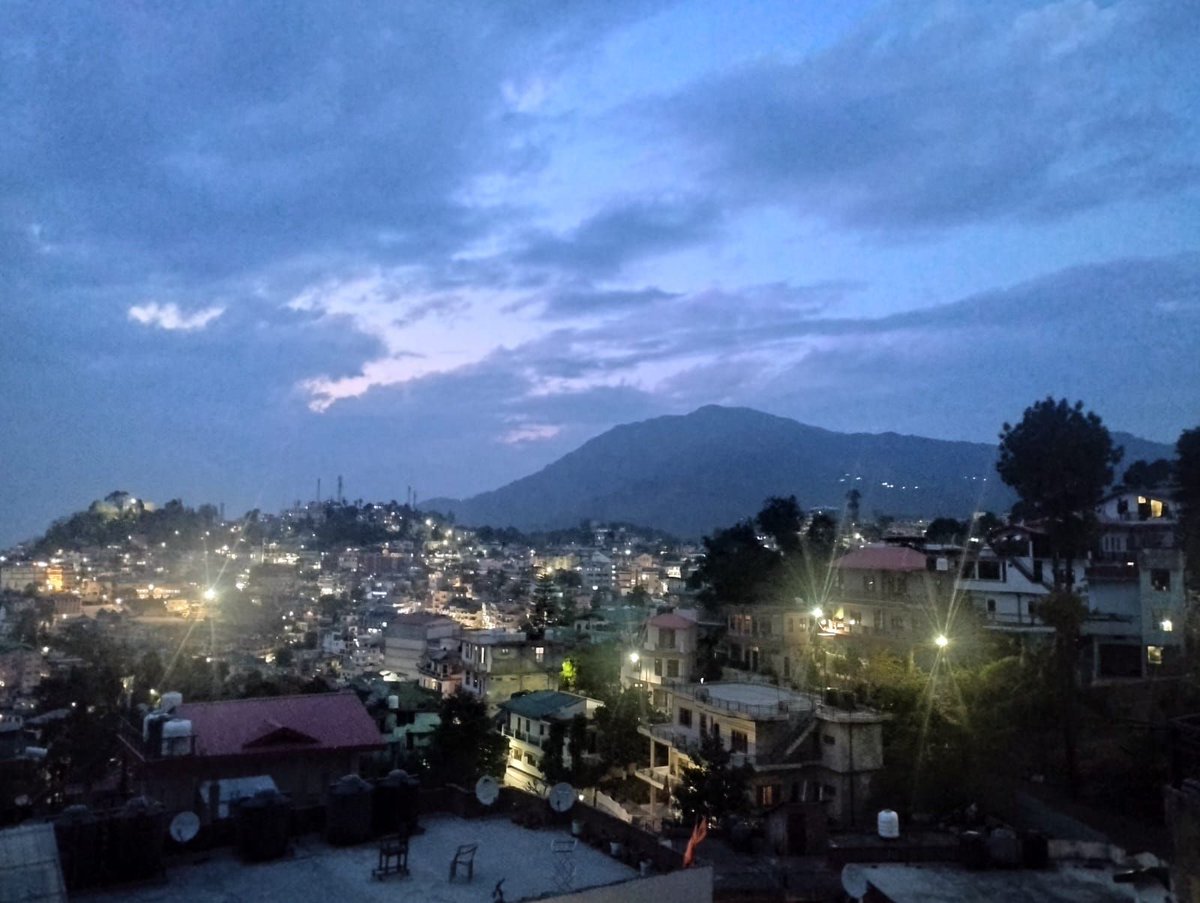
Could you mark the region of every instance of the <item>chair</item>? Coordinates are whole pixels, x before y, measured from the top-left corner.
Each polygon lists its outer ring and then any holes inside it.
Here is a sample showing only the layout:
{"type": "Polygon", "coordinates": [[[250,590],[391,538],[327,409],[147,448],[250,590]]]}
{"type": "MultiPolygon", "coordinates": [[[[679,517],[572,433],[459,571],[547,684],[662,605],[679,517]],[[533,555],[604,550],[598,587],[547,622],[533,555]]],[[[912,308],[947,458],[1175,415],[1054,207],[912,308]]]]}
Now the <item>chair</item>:
{"type": "Polygon", "coordinates": [[[473,879],[473,863],[478,843],[459,845],[450,865],[449,881],[453,881],[458,874],[460,867],[465,869],[468,882],[473,879]]]}
{"type": "Polygon", "coordinates": [[[409,871],[407,862],[408,856],[409,839],[407,835],[401,834],[394,834],[381,837],[378,854],[378,867],[371,872],[375,878],[380,880],[392,874],[408,875],[409,871]]]}

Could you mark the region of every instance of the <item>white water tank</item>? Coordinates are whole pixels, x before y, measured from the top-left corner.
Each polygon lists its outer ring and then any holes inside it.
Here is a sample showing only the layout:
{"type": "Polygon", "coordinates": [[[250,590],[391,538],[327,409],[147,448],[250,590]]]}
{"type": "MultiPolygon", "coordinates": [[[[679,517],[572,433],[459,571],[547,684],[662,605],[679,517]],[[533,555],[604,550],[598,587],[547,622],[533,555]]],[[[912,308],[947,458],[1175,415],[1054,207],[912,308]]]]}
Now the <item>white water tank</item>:
{"type": "Polygon", "coordinates": [[[176,756],[189,755],[192,751],[192,721],[184,719],[174,719],[164,723],[162,729],[162,756],[176,756]]]}
{"type": "Polygon", "coordinates": [[[878,812],[877,823],[877,828],[878,836],[883,839],[898,839],[900,835],[899,815],[893,810],[885,809],[878,812]]]}
{"type": "Polygon", "coordinates": [[[387,708],[391,711],[397,711],[399,708],[399,699],[398,695],[389,695],[387,698],[387,708]]]}
{"type": "Polygon", "coordinates": [[[159,708],[163,713],[173,713],[178,706],[182,705],[183,701],[183,697],[181,692],[167,692],[162,695],[159,708]]]}

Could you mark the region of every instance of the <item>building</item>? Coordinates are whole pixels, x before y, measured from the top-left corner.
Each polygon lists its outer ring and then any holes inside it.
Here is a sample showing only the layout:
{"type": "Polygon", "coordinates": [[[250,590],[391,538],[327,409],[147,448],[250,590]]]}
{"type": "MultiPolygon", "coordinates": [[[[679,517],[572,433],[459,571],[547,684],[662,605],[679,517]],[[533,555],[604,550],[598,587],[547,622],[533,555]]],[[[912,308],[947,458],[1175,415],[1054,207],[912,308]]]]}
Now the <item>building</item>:
{"type": "MultiPolygon", "coordinates": [[[[511,698],[500,706],[503,717],[502,733],[509,738],[510,747],[504,781],[508,785],[543,795],[549,790],[549,783],[543,770],[543,763],[555,723],[563,725],[565,732],[569,732],[569,725],[578,715],[590,720],[601,703],[597,700],[574,694],[545,689],[511,698]]],[[[562,752],[563,765],[569,768],[572,764],[570,751],[565,739],[562,752]]]]}
{"type": "Polygon", "coordinates": [[[948,609],[956,578],[956,563],[946,550],[927,553],[905,545],[873,544],[847,553],[833,563],[834,588],[828,600],[817,604],[813,613],[822,631],[840,635],[863,636],[922,642],[945,628],[938,621],[948,609]]]}
{"type": "Polygon", "coordinates": [[[563,657],[561,648],[545,641],[530,641],[523,632],[500,630],[473,630],[462,633],[460,652],[463,668],[462,689],[484,700],[492,713],[515,693],[526,691],[558,689],[563,657]]]}
{"type": "Polygon", "coordinates": [[[329,784],[346,774],[358,774],[363,758],[385,749],[378,727],[355,693],[334,693],[180,704],[163,716],[171,719],[157,724],[150,715],[139,734],[136,730],[122,734],[125,764],[137,792],[163,802],[168,811],[196,810],[207,822],[221,816],[222,807],[214,804],[221,783],[267,777],[299,807],[323,804],[329,784]]]}
{"type": "Polygon", "coordinates": [[[788,683],[802,682],[804,664],[809,660],[811,648],[819,629],[811,608],[805,608],[799,603],[791,606],[770,605],[727,606],[725,610],[726,626],[723,649],[732,667],[775,676],[788,683]]]}
{"type": "Polygon", "coordinates": [[[644,633],[637,648],[631,652],[623,663],[622,683],[625,687],[638,686],[650,691],[653,706],[664,709],[668,704],[668,686],[680,683],[687,683],[693,680],[696,667],[697,644],[699,627],[695,620],[673,611],[651,617],[646,621],[644,633]]]}
{"type": "Polygon", "coordinates": [[[453,619],[429,612],[417,612],[409,614],[391,614],[384,636],[383,666],[403,680],[418,679],[421,661],[434,649],[457,647],[461,628],[453,619]]]}
{"type": "Polygon", "coordinates": [[[749,765],[752,770],[749,792],[754,809],[762,812],[782,802],[822,802],[829,817],[843,825],[866,824],[872,777],[883,766],[882,715],[874,710],[827,704],[815,695],[757,683],[717,682],[673,687],[668,722],[639,728],[650,741],[650,766],[638,769],[637,776],[650,785],[651,811],[668,802],[672,789],[681,780],[683,767],[693,764],[703,736],[716,737],[731,754],[733,766],[749,765]]]}

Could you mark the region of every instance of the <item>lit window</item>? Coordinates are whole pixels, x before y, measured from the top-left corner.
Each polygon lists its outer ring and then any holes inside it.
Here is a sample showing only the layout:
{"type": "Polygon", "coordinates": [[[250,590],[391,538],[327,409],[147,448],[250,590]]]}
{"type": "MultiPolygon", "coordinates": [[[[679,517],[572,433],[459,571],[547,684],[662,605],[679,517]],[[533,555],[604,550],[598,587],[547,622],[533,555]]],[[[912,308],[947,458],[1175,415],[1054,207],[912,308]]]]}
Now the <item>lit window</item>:
{"type": "Polygon", "coordinates": [[[1147,646],[1147,662],[1152,665],[1161,665],[1163,661],[1163,646],[1147,646]]]}

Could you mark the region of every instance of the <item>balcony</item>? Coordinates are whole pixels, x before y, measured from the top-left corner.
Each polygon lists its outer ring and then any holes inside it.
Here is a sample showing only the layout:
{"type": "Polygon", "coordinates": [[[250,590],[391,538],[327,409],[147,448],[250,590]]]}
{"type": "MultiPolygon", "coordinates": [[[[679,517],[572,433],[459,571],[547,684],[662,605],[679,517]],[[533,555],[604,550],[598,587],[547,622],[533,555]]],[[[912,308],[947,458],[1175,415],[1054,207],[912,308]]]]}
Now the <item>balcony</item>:
{"type": "Polygon", "coordinates": [[[509,737],[518,741],[540,749],[542,748],[542,742],[543,738],[538,737],[521,730],[514,730],[507,725],[503,725],[501,732],[504,736],[509,737]]]}
{"type": "Polygon", "coordinates": [[[640,779],[650,784],[656,788],[664,790],[669,789],[670,781],[670,770],[668,765],[651,767],[637,767],[634,774],[640,779]]]}

